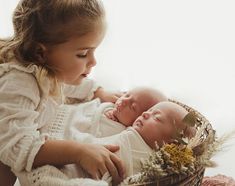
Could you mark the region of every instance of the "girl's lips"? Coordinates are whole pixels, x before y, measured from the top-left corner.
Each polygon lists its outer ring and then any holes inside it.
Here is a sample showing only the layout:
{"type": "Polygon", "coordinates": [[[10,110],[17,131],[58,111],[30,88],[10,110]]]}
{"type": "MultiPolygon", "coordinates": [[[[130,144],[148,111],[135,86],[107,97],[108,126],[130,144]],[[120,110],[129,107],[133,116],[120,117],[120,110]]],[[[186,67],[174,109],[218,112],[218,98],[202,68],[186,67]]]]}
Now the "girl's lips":
{"type": "Polygon", "coordinates": [[[87,77],[89,75],[87,74],[82,74],[83,77],[87,77]]]}

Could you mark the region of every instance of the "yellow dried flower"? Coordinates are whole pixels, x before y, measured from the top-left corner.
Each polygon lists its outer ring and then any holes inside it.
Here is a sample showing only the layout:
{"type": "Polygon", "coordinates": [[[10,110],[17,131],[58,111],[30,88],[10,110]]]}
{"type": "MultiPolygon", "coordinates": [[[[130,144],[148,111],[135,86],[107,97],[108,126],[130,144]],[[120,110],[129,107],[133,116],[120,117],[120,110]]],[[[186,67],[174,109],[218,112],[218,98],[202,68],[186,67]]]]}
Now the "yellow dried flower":
{"type": "Polygon", "coordinates": [[[180,170],[182,166],[183,167],[187,167],[190,164],[195,162],[195,158],[193,156],[193,151],[185,146],[183,147],[176,144],[165,144],[161,149],[169,155],[168,158],[169,158],[168,160],[176,170],[180,170]]]}

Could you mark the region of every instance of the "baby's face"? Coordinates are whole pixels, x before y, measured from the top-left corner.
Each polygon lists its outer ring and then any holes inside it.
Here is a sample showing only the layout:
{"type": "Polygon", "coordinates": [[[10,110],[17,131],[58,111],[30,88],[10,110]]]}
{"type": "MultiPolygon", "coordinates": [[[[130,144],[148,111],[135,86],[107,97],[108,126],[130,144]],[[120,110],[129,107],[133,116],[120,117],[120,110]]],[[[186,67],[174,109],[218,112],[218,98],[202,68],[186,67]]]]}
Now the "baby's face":
{"type": "Polygon", "coordinates": [[[128,92],[127,92],[116,101],[114,111],[114,115],[118,120],[121,123],[126,126],[131,126],[136,119],[136,118],[155,104],[156,104],[156,99],[152,99],[156,97],[157,97],[156,92],[152,92],[147,89],[141,88],[136,88],[132,90],[128,92]]]}
{"type": "Polygon", "coordinates": [[[160,147],[163,143],[163,142],[167,143],[171,142],[171,141],[176,133],[176,128],[180,130],[183,130],[184,126],[182,126],[182,121],[183,117],[187,114],[187,110],[181,109],[177,106],[170,102],[161,102],[151,108],[136,119],[133,125],[133,127],[142,137],[145,141],[150,147],[155,148],[155,143],[156,141],[160,147]]]}

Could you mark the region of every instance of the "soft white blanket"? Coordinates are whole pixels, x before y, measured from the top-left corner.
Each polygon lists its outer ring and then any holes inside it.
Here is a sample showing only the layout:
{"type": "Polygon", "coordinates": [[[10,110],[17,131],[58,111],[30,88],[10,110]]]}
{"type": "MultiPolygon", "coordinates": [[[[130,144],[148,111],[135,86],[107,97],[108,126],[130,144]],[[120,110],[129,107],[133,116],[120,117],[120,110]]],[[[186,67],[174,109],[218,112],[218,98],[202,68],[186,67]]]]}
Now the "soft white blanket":
{"type": "Polygon", "coordinates": [[[96,99],[89,102],[84,103],[76,105],[71,105],[63,106],[69,108],[70,110],[68,119],[65,125],[66,126],[65,131],[65,138],[73,139],[77,139],[77,135],[78,137],[77,131],[92,134],[93,136],[100,137],[104,137],[113,135],[117,134],[126,129],[126,127],[120,123],[109,119],[104,115],[104,112],[115,107],[113,103],[100,103],[100,99],[96,99]]]}
{"type": "MultiPolygon", "coordinates": [[[[149,155],[152,151],[152,149],[147,145],[139,134],[131,127],[130,127],[118,134],[112,136],[101,138],[96,138],[91,135],[84,133],[79,133],[79,131],[76,133],[80,135],[77,139],[81,142],[86,143],[92,143],[105,145],[106,144],[114,144],[119,146],[120,150],[116,152],[116,154],[124,163],[126,170],[126,175],[124,176],[129,176],[135,174],[139,172],[141,167],[141,161],[148,158],[149,155]]],[[[70,165],[64,168],[63,170],[65,174],[70,176],[70,178],[83,177],[87,177],[86,173],[78,167],[75,165],[70,165]]]]}

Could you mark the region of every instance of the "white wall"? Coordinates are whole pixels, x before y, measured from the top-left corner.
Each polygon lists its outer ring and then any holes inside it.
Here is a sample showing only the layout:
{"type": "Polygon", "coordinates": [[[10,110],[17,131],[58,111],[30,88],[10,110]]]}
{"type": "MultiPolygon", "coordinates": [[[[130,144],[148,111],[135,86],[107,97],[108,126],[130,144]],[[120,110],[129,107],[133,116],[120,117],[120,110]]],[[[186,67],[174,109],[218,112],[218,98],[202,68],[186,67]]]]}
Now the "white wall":
{"type": "MultiPolygon", "coordinates": [[[[213,124],[219,135],[235,128],[235,33],[235,1],[231,0],[199,0],[195,1],[185,0],[168,0],[164,1],[154,0],[104,0],[107,13],[108,28],[106,37],[102,44],[97,50],[98,64],[92,75],[95,78],[105,87],[111,89],[126,90],[132,87],[140,85],[146,85],[155,87],[163,91],[169,96],[184,102],[189,105],[194,107],[204,114],[213,124]]],[[[207,170],[206,175],[212,175],[219,173],[234,177],[235,179],[235,169],[232,162],[235,155],[234,139],[226,152],[218,154],[215,159],[219,164],[218,168],[207,170]]],[[[0,37],[7,36],[13,32],[10,23],[11,12],[17,1],[13,0],[8,1],[0,0],[0,37]]]]}

